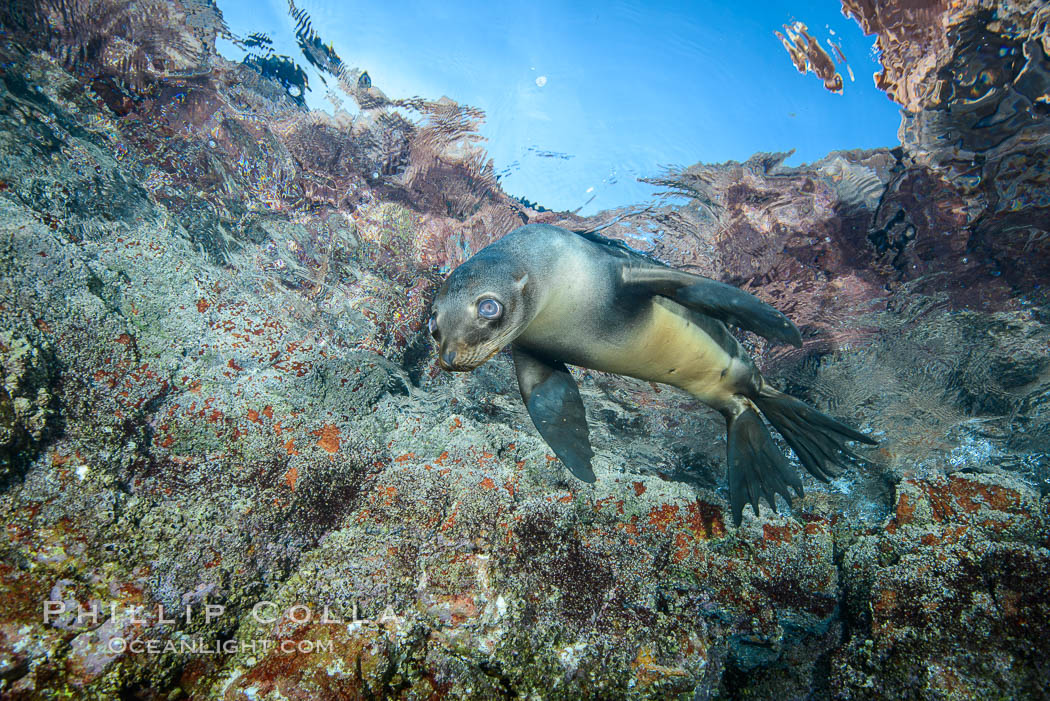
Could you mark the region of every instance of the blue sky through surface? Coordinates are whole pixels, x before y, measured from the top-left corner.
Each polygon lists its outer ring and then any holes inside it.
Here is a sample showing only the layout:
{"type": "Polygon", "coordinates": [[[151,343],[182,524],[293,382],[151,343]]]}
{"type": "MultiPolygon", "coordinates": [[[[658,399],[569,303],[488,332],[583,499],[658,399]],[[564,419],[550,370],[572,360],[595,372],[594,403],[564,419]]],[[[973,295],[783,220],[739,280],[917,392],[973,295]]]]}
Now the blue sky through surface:
{"type": "MultiPolygon", "coordinates": [[[[649,200],[654,190],[636,179],[660,174],[663,166],[745,159],[757,151],[797,149],[789,164],[815,161],[831,150],[897,145],[898,108],[871,81],[877,68],[872,38],[864,37],[855,22],[842,16],[838,1],[734,3],[724,2],[558,2],[539,0],[529,3],[412,1],[358,4],[327,0],[300,0],[296,5],[310,13],[314,29],[350,65],[367,70],[375,85],[391,97],[446,97],[484,109],[488,117],[481,131],[506,191],[553,209],[582,209],[582,213],[649,200]],[[813,74],[799,75],[773,32],[793,20],[803,21],[822,43],[829,37],[841,46],[857,80],[851,81],[843,65],[844,95],[830,94],[813,74]]],[[[276,51],[292,57],[310,71],[309,105],[331,111],[322,83],[299,53],[286,1],[218,0],[229,27],[239,37],[260,31],[273,38],[276,51]]],[[[225,42],[219,49],[238,61],[244,53],[225,42]]]]}

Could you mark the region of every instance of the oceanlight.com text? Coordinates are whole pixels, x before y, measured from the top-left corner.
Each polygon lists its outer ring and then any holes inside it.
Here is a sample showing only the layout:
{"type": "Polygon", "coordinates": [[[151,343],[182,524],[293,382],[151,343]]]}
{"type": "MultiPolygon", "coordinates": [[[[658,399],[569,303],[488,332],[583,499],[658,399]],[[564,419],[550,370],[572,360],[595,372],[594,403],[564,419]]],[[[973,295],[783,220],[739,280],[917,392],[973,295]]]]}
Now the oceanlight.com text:
{"type": "Polygon", "coordinates": [[[231,655],[239,653],[245,653],[262,656],[275,652],[286,654],[308,654],[321,652],[330,653],[334,651],[333,641],[289,640],[276,641],[268,639],[243,641],[233,640],[207,642],[199,639],[175,640],[160,640],[128,639],[117,637],[108,641],[107,648],[114,653],[149,654],[153,655],[174,653],[202,655],[213,654],[231,655]]]}

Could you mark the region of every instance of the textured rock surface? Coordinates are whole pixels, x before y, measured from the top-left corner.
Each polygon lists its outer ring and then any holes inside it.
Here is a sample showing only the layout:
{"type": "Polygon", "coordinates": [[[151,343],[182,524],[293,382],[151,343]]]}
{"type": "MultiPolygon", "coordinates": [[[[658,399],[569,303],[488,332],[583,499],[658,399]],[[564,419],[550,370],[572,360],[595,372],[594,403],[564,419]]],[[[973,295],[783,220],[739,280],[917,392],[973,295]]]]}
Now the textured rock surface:
{"type": "MultiPolygon", "coordinates": [[[[670,389],[588,372],[578,374],[596,449],[594,486],[572,481],[531,427],[504,355],[467,376],[436,374],[421,328],[440,272],[526,218],[592,225],[562,213],[537,213],[500,192],[471,135],[477,112],[445,101],[392,103],[301,25],[300,40],[365,109],[357,121],[308,115],[290,91],[298,74],[262,60],[236,67],[213,55],[218,16],[210,5],[158,3],[148,24],[129,24],[108,4],[71,3],[60,18],[15,3],[0,15],[14,43],[0,48],[0,368],[0,507],[6,526],[0,545],[0,691],[7,697],[278,698],[1037,698],[1048,686],[1046,579],[1050,573],[1050,372],[1042,248],[1045,114],[1038,111],[981,163],[998,174],[976,183],[907,134],[901,149],[836,153],[809,167],[783,168],[779,154],[671,173],[661,180],[689,202],[629,215],[606,230],[674,263],[743,285],[798,319],[807,343],[799,352],[750,343],[778,385],[880,437],[868,460],[828,486],[806,481],[806,498],[733,529],[724,522],[724,430],[719,418],[670,389]]],[[[928,73],[905,74],[916,37],[893,30],[891,5],[853,9],[886,43],[887,79],[919,85],[928,73]]],[[[991,30],[1021,37],[1032,67],[1045,60],[1034,10],[1009,5],[991,30]]],[[[905,125],[932,124],[922,110],[949,112],[928,93],[911,87],[905,125]]],[[[934,67],[975,54],[947,27],[934,67]]],[[[952,25],[972,26],[986,9],[956,6],[952,25]]],[[[931,37],[930,9],[907,16],[931,37]]]]}
{"type": "Polygon", "coordinates": [[[1038,583],[1050,574],[1047,556],[1047,500],[1039,502],[1028,488],[1005,478],[982,475],[954,475],[940,480],[906,480],[898,486],[895,513],[879,534],[861,536],[844,555],[843,566],[850,574],[845,605],[869,627],[868,638],[856,638],[833,654],[833,685],[849,696],[884,697],[1026,698],[1044,693],[1050,682],[1046,652],[1035,642],[1047,636],[1050,604],[1038,583]]]}

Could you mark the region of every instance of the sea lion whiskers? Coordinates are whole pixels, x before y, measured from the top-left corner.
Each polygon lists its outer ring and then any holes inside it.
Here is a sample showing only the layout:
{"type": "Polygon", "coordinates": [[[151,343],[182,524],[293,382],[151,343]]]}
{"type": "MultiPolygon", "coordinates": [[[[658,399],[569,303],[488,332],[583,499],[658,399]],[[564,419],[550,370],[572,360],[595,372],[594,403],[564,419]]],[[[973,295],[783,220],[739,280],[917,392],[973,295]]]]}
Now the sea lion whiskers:
{"type": "MultiPolygon", "coordinates": [[[[459,372],[467,372],[473,370],[487,362],[505,347],[508,343],[500,343],[487,353],[478,347],[472,349],[472,352],[465,356],[461,362],[458,362],[453,366],[446,365],[443,359],[439,355],[439,364],[444,369],[448,371],[459,372]],[[480,356],[481,360],[477,360],[480,356]]],[[[459,360],[461,352],[457,351],[455,357],[459,360]]]]}

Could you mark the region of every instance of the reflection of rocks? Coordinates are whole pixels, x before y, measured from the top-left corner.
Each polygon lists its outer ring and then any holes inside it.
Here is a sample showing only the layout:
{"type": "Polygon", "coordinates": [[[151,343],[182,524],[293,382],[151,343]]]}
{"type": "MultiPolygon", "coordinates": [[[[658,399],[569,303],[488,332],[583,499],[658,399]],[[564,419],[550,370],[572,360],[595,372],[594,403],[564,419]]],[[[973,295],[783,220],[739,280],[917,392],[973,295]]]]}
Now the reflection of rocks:
{"type": "MultiPolygon", "coordinates": [[[[993,13],[983,3],[875,3],[846,1],[844,5],[867,31],[877,33],[884,68],[878,84],[904,106],[900,149],[837,153],[809,166],[783,168],[781,154],[758,154],[744,163],[698,164],[651,180],[690,200],[686,206],[661,208],[630,215],[606,231],[674,263],[746,286],[810,326],[811,334],[834,344],[851,339],[847,321],[878,300],[915,294],[944,295],[952,308],[1013,309],[1024,299],[1045,300],[1045,282],[1050,276],[1050,107],[1046,96],[1050,90],[1050,13],[1038,3],[1001,2],[993,13]]],[[[544,213],[545,219],[580,225],[584,223],[559,214],[544,213]]],[[[602,215],[585,223],[598,224],[609,217],[602,215]]]]}
{"type": "Polygon", "coordinates": [[[969,0],[962,2],[929,2],[922,5],[899,3],[876,3],[865,0],[843,0],[843,10],[853,16],[867,33],[875,35],[883,69],[876,77],[876,84],[909,113],[918,113],[943,101],[961,100],[965,106],[1000,90],[1003,84],[1012,80],[1031,57],[1018,49],[1030,42],[1050,54],[1047,31],[1050,14],[1042,3],[1023,0],[986,3],[969,0]],[[972,67],[966,72],[943,70],[954,61],[960,61],[972,67]]]}
{"type": "Polygon", "coordinates": [[[1006,296],[992,291],[989,278],[1001,278],[1004,284],[1027,293],[1050,275],[1050,178],[1050,128],[1050,102],[1050,10],[1041,2],[976,3],[931,3],[923,10],[891,4],[874,4],[845,0],[844,5],[868,32],[877,33],[883,69],[876,82],[905,108],[900,132],[908,166],[893,179],[877,215],[876,228],[894,227],[903,233],[910,226],[916,251],[915,271],[933,267],[952,276],[965,277],[970,284],[953,295],[975,305],[1003,306],[1006,296]],[[1024,254],[1025,265],[1014,265],[1017,253],[1024,254]]]}
{"type": "MultiPolygon", "coordinates": [[[[778,31],[774,32],[790,55],[792,61],[798,71],[803,74],[811,71],[822,80],[826,89],[832,92],[841,94],[843,90],[843,77],[836,71],[834,61],[816,38],[810,35],[805,24],[796,21],[790,26],[784,25],[785,35],[778,31]]],[[[841,53],[836,46],[835,50],[841,58],[841,53]]]]}
{"type": "Polygon", "coordinates": [[[672,211],[659,212],[640,224],[634,218],[616,226],[610,232],[628,234],[634,226],[675,232],[655,240],[651,251],[670,263],[737,284],[768,300],[789,315],[803,331],[803,337],[824,343],[850,331],[841,321],[857,313],[883,294],[888,277],[873,264],[873,250],[868,238],[874,210],[890,174],[898,165],[892,154],[884,151],[838,152],[813,165],[793,169],[780,165],[787,154],[758,154],[746,162],[710,166],[697,164],[656,181],[694,199],[691,205],[672,211]]]}

